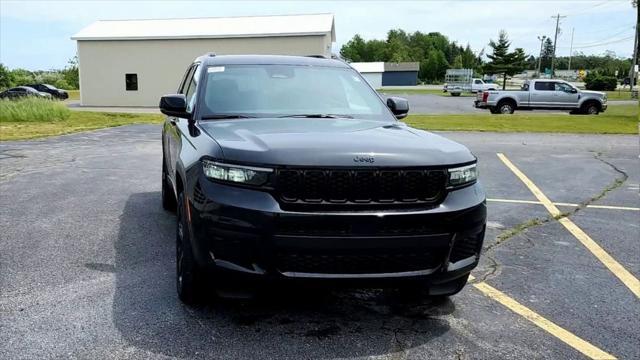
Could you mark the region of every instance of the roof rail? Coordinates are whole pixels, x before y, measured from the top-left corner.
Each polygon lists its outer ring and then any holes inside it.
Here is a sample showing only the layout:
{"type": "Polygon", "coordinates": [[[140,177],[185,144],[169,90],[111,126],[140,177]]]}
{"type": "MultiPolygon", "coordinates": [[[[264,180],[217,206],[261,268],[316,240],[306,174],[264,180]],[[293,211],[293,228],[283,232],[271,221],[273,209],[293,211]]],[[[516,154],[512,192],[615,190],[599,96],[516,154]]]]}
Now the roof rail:
{"type": "Polygon", "coordinates": [[[305,57],[317,58],[326,59],[327,59],[327,57],[323,55],[305,55],[305,57]]]}
{"type": "Polygon", "coordinates": [[[216,53],[214,52],[210,52],[206,54],[208,57],[215,57],[216,55],[216,53]]]}

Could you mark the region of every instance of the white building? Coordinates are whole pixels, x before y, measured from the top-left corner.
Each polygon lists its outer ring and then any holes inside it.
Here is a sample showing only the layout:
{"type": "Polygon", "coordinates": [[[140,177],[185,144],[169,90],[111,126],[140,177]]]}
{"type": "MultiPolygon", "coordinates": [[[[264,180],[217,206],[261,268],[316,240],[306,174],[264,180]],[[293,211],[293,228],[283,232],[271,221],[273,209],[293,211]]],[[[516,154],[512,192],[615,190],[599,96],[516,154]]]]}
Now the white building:
{"type": "Polygon", "coordinates": [[[382,76],[385,69],[384,62],[354,62],[349,64],[361,74],[374,89],[382,88],[382,76]]]}
{"type": "Polygon", "coordinates": [[[157,106],[160,98],[163,94],[175,92],[187,67],[196,57],[211,51],[219,55],[232,54],[330,55],[332,43],[336,40],[333,14],[300,15],[212,18],[134,20],[110,20],[94,22],[70,38],[76,40],[79,61],[81,106],[157,106]]]}

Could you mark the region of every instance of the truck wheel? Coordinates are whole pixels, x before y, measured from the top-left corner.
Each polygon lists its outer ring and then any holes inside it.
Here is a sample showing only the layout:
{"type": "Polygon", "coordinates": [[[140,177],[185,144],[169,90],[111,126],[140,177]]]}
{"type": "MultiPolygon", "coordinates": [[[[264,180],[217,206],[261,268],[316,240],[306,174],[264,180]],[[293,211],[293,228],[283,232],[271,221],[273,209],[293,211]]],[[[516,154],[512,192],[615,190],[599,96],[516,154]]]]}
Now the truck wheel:
{"type": "Polygon", "coordinates": [[[584,104],[581,109],[584,114],[591,115],[595,115],[599,114],[600,110],[600,106],[597,103],[593,102],[589,102],[585,104],[584,104]]]}
{"type": "Polygon", "coordinates": [[[194,304],[198,303],[202,300],[204,287],[202,285],[204,276],[203,272],[198,266],[194,258],[191,246],[188,223],[185,214],[186,205],[184,196],[181,192],[178,196],[177,207],[176,247],[176,280],[177,292],[180,300],[186,304],[194,304]]]}
{"type": "Polygon", "coordinates": [[[162,173],[162,205],[165,210],[173,212],[176,210],[176,199],[172,188],[169,183],[167,179],[167,173],[165,160],[163,156],[162,173]]]}
{"type": "Polygon", "coordinates": [[[500,114],[513,114],[515,110],[515,107],[513,103],[509,101],[505,101],[498,104],[498,110],[500,114]]]}

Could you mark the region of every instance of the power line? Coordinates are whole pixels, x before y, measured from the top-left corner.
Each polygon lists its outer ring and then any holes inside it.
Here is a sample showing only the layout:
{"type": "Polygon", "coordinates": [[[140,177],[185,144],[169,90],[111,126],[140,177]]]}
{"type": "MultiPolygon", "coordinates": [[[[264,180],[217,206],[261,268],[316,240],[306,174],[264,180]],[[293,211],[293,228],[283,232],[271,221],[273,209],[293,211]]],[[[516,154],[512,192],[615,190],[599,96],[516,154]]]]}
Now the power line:
{"type": "Polygon", "coordinates": [[[575,46],[573,47],[574,49],[579,48],[586,48],[597,47],[605,45],[613,44],[623,42],[634,38],[635,35],[632,35],[625,38],[615,40],[601,43],[597,44],[582,46],[575,46]]]}

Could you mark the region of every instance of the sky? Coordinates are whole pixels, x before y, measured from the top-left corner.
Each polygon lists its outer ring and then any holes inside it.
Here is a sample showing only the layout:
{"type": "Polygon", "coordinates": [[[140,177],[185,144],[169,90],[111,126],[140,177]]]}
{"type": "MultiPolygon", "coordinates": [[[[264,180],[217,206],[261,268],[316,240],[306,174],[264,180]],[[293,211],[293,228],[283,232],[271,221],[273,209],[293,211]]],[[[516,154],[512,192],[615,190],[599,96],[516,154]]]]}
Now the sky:
{"type": "Polygon", "coordinates": [[[581,51],[586,54],[603,54],[606,50],[613,51],[617,56],[632,57],[634,28],[637,13],[630,0],[556,1],[371,1],[66,1],[28,1],[0,0],[0,62],[11,68],[23,68],[31,70],[62,69],[76,53],[76,44],[69,37],[94,21],[104,19],[132,19],[194,17],[211,17],[316,13],[334,13],[337,38],[333,52],[339,52],[340,47],[357,33],[366,39],[384,39],[388,30],[398,28],[408,31],[439,32],[462,45],[469,44],[476,53],[486,47],[490,39],[496,39],[500,29],[506,30],[515,47],[523,47],[527,54],[539,54],[540,44],[536,36],[544,35],[553,37],[555,29],[555,14],[567,17],[561,19],[557,56],[569,56],[572,29],[574,29],[573,51],[581,51]]]}

